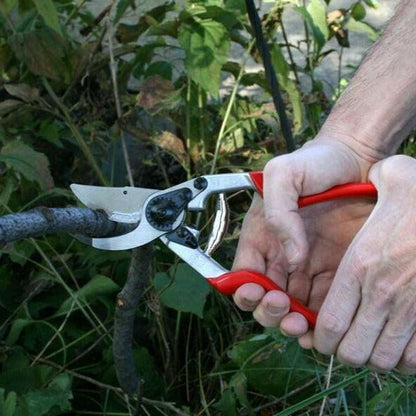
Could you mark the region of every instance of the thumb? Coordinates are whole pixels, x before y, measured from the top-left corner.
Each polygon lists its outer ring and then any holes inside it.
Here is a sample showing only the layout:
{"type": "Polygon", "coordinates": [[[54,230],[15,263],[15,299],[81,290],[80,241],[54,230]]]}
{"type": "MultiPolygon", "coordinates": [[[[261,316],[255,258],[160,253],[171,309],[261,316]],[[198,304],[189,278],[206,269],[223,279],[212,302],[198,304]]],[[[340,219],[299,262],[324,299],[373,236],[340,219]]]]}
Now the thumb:
{"type": "Polygon", "coordinates": [[[289,273],[301,268],[306,259],[308,250],[308,246],[304,224],[298,209],[298,200],[302,190],[302,181],[295,178],[303,177],[303,172],[299,171],[296,166],[296,159],[290,155],[284,155],[274,159],[267,164],[264,170],[264,203],[265,217],[267,226],[275,233],[282,244],[289,266],[289,273]]]}
{"type": "Polygon", "coordinates": [[[362,175],[363,163],[358,160],[355,154],[349,147],[332,140],[314,139],[293,153],[274,158],[267,164],[264,170],[264,197],[266,222],[268,227],[273,230],[283,245],[289,265],[289,272],[301,269],[306,259],[308,251],[308,245],[303,221],[298,211],[298,198],[303,195],[310,195],[324,191],[336,185],[353,181],[359,181],[362,175]]]}

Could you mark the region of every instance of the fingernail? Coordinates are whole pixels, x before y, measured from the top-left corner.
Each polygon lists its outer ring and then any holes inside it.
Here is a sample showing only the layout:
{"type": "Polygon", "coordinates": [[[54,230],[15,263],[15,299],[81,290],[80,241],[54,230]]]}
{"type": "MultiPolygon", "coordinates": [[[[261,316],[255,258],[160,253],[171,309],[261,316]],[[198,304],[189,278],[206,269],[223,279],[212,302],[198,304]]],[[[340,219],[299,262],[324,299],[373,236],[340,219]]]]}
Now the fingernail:
{"type": "Polygon", "coordinates": [[[283,245],[284,249],[287,259],[290,264],[295,264],[296,260],[299,255],[299,251],[296,245],[292,240],[287,240],[283,245]]]}
{"type": "Polygon", "coordinates": [[[281,315],[284,310],[283,308],[272,305],[267,305],[267,310],[270,314],[275,315],[281,315]]]}
{"type": "Polygon", "coordinates": [[[248,307],[256,307],[258,303],[259,302],[251,301],[250,301],[246,299],[244,299],[244,304],[248,307]]]}

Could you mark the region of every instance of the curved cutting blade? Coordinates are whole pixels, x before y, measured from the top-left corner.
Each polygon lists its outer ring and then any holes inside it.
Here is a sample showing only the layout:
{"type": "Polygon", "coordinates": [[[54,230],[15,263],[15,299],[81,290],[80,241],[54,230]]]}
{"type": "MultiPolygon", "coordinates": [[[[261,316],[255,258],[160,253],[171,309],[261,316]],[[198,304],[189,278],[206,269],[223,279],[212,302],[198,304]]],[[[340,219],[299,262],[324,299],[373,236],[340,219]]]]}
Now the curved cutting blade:
{"type": "Polygon", "coordinates": [[[94,209],[101,209],[105,211],[111,221],[125,223],[138,223],[141,219],[142,208],[145,202],[150,196],[159,191],[154,189],[131,187],[105,187],[76,184],[72,184],[70,187],[72,191],[81,202],[89,208],[94,209]]]}

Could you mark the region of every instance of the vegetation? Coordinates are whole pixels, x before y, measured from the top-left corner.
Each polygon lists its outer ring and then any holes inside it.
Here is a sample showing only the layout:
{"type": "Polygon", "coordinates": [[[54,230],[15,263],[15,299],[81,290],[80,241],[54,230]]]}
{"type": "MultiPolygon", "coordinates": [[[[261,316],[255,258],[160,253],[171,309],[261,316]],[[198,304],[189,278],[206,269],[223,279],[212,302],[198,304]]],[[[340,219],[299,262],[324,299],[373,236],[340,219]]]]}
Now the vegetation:
{"type": "MultiPolygon", "coordinates": [[[[200,174],[261,169],[270,158],[286,151],[262,69],[248,72],[247,63],[259,63],[243,0],[196,0],[175,3],[126,0],[99,2],[83,0],[4,0],[0,2],[0,173],[0,215],[23,211],[40,205],[54,207],[78,204],[69,189],[69,183],[164,188],[200,174]]],[[[262,330],[249,315],[238,310],[231,300],[216,293],[188,266],[179,262],[163,245],[155,244],[154,275],[141,298],[135,319],[134,352],[136,367],[144,382],[140,415],[284,415],[299,414],[354,415],[416,414],[414,380],[394,374],[378,375],[366,369],[350,370],[323,356],[300,350],[295,341],[283,337],[277,330],[262,330]]],[[[66,234],[19,241],[0,250],[0,416],[105,415],[132,415],[139,398],[123,394],[117,383],[111,346],[116,293],[124,286],[130,258],[130,252],[104,252],[88,247],[66,234]]],[[[348,32],[356,31],[375,40],[379,33],[365,21],[366,11],[377,6],[375,0],[353,1],[348,9],[334,10],[328,0],[277,0],[263,17],[263,26],[298,146],[313,137],[351,74],[342,74],[342,50],[350,46],[348,32]],[[318,76],[321,64],[330,54],[339,54],[339,83],[334,89],[318,76]],[[284,15],[295,12],[304,29],[296,43],[289,42],[284,15]]],[[[215,257],[230,266],[249,196],[241,193],[229,197],[232,206],[230,233],[215,257]]],[[[191,219],[205,229],[210,227],[211,212],[191,219]]]]}

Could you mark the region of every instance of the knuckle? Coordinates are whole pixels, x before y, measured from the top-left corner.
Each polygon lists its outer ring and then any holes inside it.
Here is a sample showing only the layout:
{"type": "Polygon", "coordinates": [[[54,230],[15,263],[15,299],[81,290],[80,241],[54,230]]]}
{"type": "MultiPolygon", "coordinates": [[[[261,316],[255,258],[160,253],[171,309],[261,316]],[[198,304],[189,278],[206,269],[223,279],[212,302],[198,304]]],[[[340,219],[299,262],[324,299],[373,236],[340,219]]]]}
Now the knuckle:
{"type": "Polygon", "coordinates": [[[348,259],[350,259],[349,266],[351,267],[351,271],[352,275],[357,276],[365,276],[371,267],[371,260],[373,256],[373,251],[366,246],[370,245],[363,241],[360,241],[359,248],[354,247],[354,249],[350,251],[348,259]]]}
{"type": "Polygon", "coordinates": [[[368,361],[369,366],[379,372],[389,372],[393,370],[397,363],[389,354],[385,353],[375,352],[370,358],[369,363],[368,361]]]}
{"type": "Polygon", "coordinates": [[[270,160],[265,166],[263,170],[264,175],[268,177],[272,176],[274,180],[276,175],[277,179],[282,176],[282,172],[287,172],[291,167],[291,161],[293,157],[290,155],[281,155],[270,160]]]}
{"type": "Polygon", "coordinates": [[[328,336],[340,336],[344,334],[348,327],[346,323],[342,321],[339,317],[334,314],[330,313],[326,313],[323,317],[321,321],[321,325],[320,326],[322,331],[328,336]]]}
{"type": "Polygon", "coordinates": [[[387,281],[381,277],[375,281],[374,286],[368,291],[368,295],[374,305],[383,308],[387,307],[393,303],[395,292],[394,288],[391,283],[387,281]]]}
{"type": "Polygon", "coordinates": [[[411,376],[416,374],[416,367],[409,368],[409,367],[402,366],[398,366],[397,368],[400,373],[406,375],[411,376]]]}
{"type": "Polygon", "coordinates": [[[267,210],[265,213],[265,222],[266,228],[274,230],[279,228],[279,226],[281,222],[282,215],[276,210],[267,210]]]}
{"type": "Polygon", "coordinates": [[[408,347],[404,352],[401,360],[400,363],[407,368],[416,371],[416,348],[414,348],[408,347]]]}
{"type": "Polygon", "coordinates": [[[363,354],[363,351],[355,346],[343,343],[339,347],[337,351],[337,357],[338,361],[342,363],[351,367],[360,367],[365,365],[367,361],[367,357],[363,354]]]}

